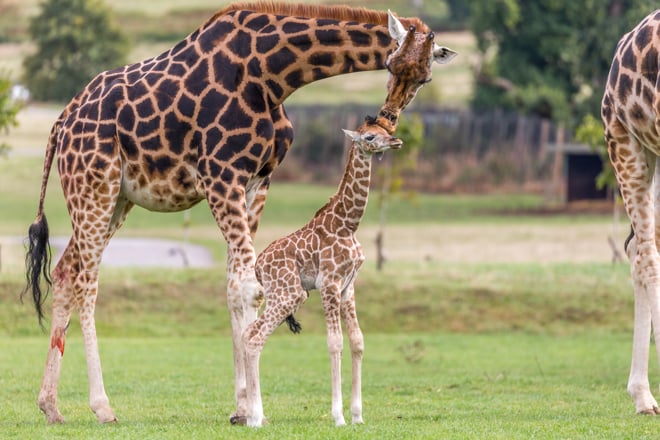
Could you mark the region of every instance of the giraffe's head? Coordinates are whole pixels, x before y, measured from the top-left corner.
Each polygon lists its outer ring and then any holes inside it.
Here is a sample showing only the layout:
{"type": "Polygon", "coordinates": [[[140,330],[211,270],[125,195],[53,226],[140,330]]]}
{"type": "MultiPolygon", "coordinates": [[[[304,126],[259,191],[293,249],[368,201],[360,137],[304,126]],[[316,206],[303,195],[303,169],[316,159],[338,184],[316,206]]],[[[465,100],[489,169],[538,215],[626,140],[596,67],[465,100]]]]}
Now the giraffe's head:
{"type": "Polygon", "coordinates": [[[413,99],[420,88],[425,84],[431,81],[431,69],[433,62],[444,64],[452,60],[458,53],[446,47],[437,45],[434,40],[435,36],[433,32],[426,34],[417,32],[413,25],[406,30],[398,18],[388,11],[388,27],[390,36],[398,42],[398,48],[388,56],[385,64],[390,74],[387,85],[388,92],[385,104],[381,108],[378,117],[378,124],[384,127],[392,134],[396,128],[399,114],[413,99]]]}
{"type": "Polygon", "coordinates": [[[377,124],[375,118],[367,117],[364,123],[354,131],[343,129],[344,133],[354,143],[352,144],[367,154],[372,154],[381,153],[389,149],[400,149],[403,143],[401,139],[393,136],[384,128],[377,124]]]}

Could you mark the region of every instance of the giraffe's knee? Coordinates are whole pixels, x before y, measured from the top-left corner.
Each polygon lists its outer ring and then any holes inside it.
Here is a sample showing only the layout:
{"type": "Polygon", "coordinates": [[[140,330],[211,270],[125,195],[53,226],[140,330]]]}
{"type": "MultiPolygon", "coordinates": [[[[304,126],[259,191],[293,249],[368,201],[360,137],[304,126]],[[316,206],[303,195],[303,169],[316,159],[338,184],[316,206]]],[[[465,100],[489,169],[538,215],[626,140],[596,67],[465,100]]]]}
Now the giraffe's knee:
{"type": "Polygon", "coordinates": [[[343,349],[343,339],[341,334],[329,334],[327,341],[328,350],[331,354],[334,353],[340,353],[343,349]]]}
{"type": "Polygon", "coordinates": [[[248,325],[242,335],[242,340],[244,348],[247,353],[257,353],[261,352],[265,343],[265,338],[261,332],[261,324],[260,319],[248,325]]]}
{"type": "Polygon", "coordinates": [[[361,356],[364,352],[364,338],[362,332],[358,329],[357,331],[353,332],[349,335],[349,340],[352,354],[361,356]]]}
{"type": "Polygon", "coordinates": [[[257,281],[256,276],[251,277],[246,277],[230,278],[227,287],[227,293],[228,303],[230,307],[239,307],[241,308],[245,306],[249,307],[258,308],[262,305],[265,299],[264,290],[261,284],[257,281]]]}
{"type": "Polygon", "coordinates": [[[637,242],[636,245],[631,247],[635,249],[628,252],[631,257],[631,272],[633,276],[645,289],[654,288],[660,288],[660,257],[657,252],[655,242],[646,241],[644,242],[637,242]]]}

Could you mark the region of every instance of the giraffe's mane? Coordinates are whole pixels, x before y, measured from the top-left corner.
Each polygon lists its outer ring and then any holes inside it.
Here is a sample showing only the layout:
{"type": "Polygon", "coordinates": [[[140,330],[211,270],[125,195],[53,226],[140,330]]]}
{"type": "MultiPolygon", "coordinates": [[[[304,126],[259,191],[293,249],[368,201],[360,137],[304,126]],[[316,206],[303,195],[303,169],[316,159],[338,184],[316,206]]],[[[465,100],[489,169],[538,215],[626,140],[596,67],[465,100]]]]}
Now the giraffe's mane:
{"type": "MultiPolygon", "coordinates": [[[[243,10],[288,16],[295,16],[313,18],[324,18],[345,21],[353,21],[387,26],[388,20],[387,12],[372,10],[362,7],[357,8],[341,5],[328,5],[288,3],[266,0],[253,2],[235,2],[218,11],[209,21],[213,21],[223,15],[236,11],[243,10]]],[[[414,26],[418,32],[428,33],[429,29],[427,25],[418,18],[406,18],[398,17],[405,27],[414,26]]]]}

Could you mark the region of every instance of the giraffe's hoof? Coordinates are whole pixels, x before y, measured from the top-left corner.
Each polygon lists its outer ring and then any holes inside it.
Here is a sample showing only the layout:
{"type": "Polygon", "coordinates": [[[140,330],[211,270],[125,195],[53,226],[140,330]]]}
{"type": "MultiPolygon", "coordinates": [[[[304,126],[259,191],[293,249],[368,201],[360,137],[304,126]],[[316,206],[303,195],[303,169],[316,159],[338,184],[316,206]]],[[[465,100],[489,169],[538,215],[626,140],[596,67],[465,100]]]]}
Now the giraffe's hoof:
{"type": "Polygon", "coordinates": [[[102,424],[109,423],[117,423],[118,419],[112,413],[99,415],[99,413],[96,414],[98,422],[102,424]]]}
{"type": "Polygon", "coordinates": [[[651,416],[660,414],[660,408],[656,407],[658,406],[654,406],[651,408],[649,408],[639,411],[638,414],[643,415],[651,415],[651,416]]]}
{"type": "Polygon", "coordinates": [[[106,402],[97,403],[92,405],[92,410],[96,416],[99,423],[116,423],[117,419],[108,403],[106,402]]]}
{"type": "Polygon", "coordinates": [[[54,404],[44,399],[40,399],[38,403],[39,407],[46,417],[47,424],[61,424],[66,422],[64,418],[57,408],[56,404],[54,404]]]}
{"type": "Polygon", "coordinates": [[[47,423],[50,424],[61,424],[65,423],[65,420],[63,416],[58,412],[56,414],[52,414],[47,416],[47,423]]]}
{"type": "Polygon", "coordinates": [[[236,415],[232,415],[230,418],[230,423],[233,425],[239,425],[243,426],[247,425],[247,418],[246,416],[236,415]]]}

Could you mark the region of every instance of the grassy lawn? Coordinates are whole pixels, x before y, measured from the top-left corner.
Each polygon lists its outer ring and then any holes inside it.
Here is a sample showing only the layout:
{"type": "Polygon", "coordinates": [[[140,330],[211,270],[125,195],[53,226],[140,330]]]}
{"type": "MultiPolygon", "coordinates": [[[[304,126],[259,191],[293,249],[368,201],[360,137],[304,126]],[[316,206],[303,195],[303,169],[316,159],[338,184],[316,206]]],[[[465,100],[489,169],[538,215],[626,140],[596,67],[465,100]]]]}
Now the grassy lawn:
{"type": "MultiPolygon", "coordinates": [[[[323,335],[280,335],[272,337],[262,357],[262,384],[265,412],[271,424],[257,432],[229,425],[227,419],[232,409],[231,342],[228,337],[187,338],[106,338],[100,342],[107,389],[120,423],[100,427],[88,407],[86,376],[81,340],[75,336],[68,340],[60,391],[61,409],[69,423],[59,426],[47,426],[35,403],[45,351],[44,338],[13,338],[0,341],[4,361],[0,365],[0,385],[5,403],[0,423],[4,438],[175,438],[274,438],[323,439],[331,438],[530,439],[657,438],[657,419],[635,415],[625,391],[629,345],[628,336],[617,333],[587,332],[562,337],[520,333],[469,335],[437,333],[367,334],[363,390],[365,425],[334,428],[330,412],[329,368],[323,335]],[[413,350],[418,351],[414,359],[408,355],[413,350]]],[[[350,357],[345,355],[343,369],[345,406],[350,394],[350,357]]]]}
{"type": "MultiPolygon", "coordinates": [[[[74,316],[68,339],[60,390],[61,410],[69,422],[63,426],[48,426],[35,405],[49,336],[40,332],[30,305],[18,302],[23,277],[20,260],[0,271],[0,399],[7,403],[0,417],[0,430],[6,438],[415,438],[553,439],[558,438],[655,438],[657,420],[638,416],[624,389],[630,360],[632,301],[627,264],[610,265],[608,250],[585,253],[580,247],[596,248],[609,229],[607,216],[517,216],[512,211],[538,206],[540,199],[524,195],[452,196],[421,196],[416,209],[404,203],[391,205],[388,241],[392,256],[383,273],[376,271],[367,239],[367,262],[357,281],[358,313],[365,334],[364,393],[365,425],[335,429],[330,414],[329,372],[321,305],[315,292],[297,314],[304,332],[297,337],[280,328],[266,346],[261,367],[265,411],[271,424],[258,432],[228,425],[228,416],[234,409],[230,331],[225,299],[224,260],[219,256],[217,269],[183,270],[102,269],[97,313],[98,331],[107,389],[120,423],[99,427],[88,408],[87,383],[79,327],[74,316]],[[556,260],[544,260],[539,253],[552,244],[564,243],[567,250],[544,252],[556,260]],[[529,245],[511,252],[510,241],[529,245]]],[[[33,219],[41,164],[36,158],[14,156],[0,162],[0,201],[3,214],[2,234],[21,234],[33,219]]],[[[304,222],[335,188],[277,183],[273,186],[260,235],[277,237],[304,222]]],[[[120,234],[177,237],[182,217],[134,210],[120,234]]],[[[222,243],[206,207],[201,205],[193,212],[193,239],[201,243],[222,243]]],[[[55,180],[47,209],[56,233],[65,233],[68,221],[55,180]]],[[[348,405],[350,355],[344,354],[344,402],[348,405]]],[[[371,211],[365,220],[364,233],[371,232],[378,218],[371,211]]],[[[652,359],[651,384],[657,383],[658,367],[652,359]]]]}
{"type": "MultiPolygon", "coordinates": [[[[297,314],[304,332],[297,337],[280,328],[267,344],[262,362],[264,408],[271,424],[258,432],[228,425],[228,416],[233,410],[231,343],[222,258],[214,270],[103,269],[97,312],[98,331],[107,389],[121,423],[99,427],[88,408],[87,384],[80,332],[75,315],[70,328],[60,390],[61,410],[69,422],[63,426],[47,426],[35,403],[49,337],[39,331],[31,306],[17,301],[23,278],[20,262],[0,274],[0,400],[10,403],[0,417],[0,430],[6,438],[403,438],[543,438],[655,438],[657,420],[636,415],[625,390],[630,352],[632,301],[627,264],[610,265],[606,248],[579,261],[580,243],[595,248],[609,227],[607,217],[537,217],[511,215],[511,209],[538,206],[539,199],[528,196],[420,196],[418,212],[405,203],[391,205],[388,241],[393,255],[382,273],[375,270],[372,250],[356,284],[360,322],[365,333],[364,393],[365,425],[335,429],[330,414],[329,372],[321,305],[315,292],[297,314]],[[566,251],[549,253],[559,261],[545,261],[536,256],[546,233],[549,241],[566,243],[566,251]],[[519,260],[502,245],[513,240],[528,244],[519,260]],[[468,255],[441,248],[452,243],[468,255]],[[432,257],[424,256],[425,246],[435,250],[432,257]]],[[[33,158],[11,156],[0,174],[0,203],[4,203],[3,233],[21,234],[34,215],[40,170],[22,171],[21,160],[32,162],[33,158]]],[[[277,236],[304,222],[334,188],[278,183],[274,184],[260,235],[277,236]]],[[[134,211],[121,234],[176,237],[181,217],[134,211]]],[[[205,206],[194,212],[193,238],[201,243],[222,242],[205,206]]],[[[68,222],[54,181],[47,212],[59,234],[68,222]]],[[[344,356],[345,406],[349,395],[349,353],[344,356]]],[[[376,221],[370,212],[363,229],[368,234],[376,221]]],[[[652,360],[651,381],[657,384],[658,368],[652,360]]]]}

